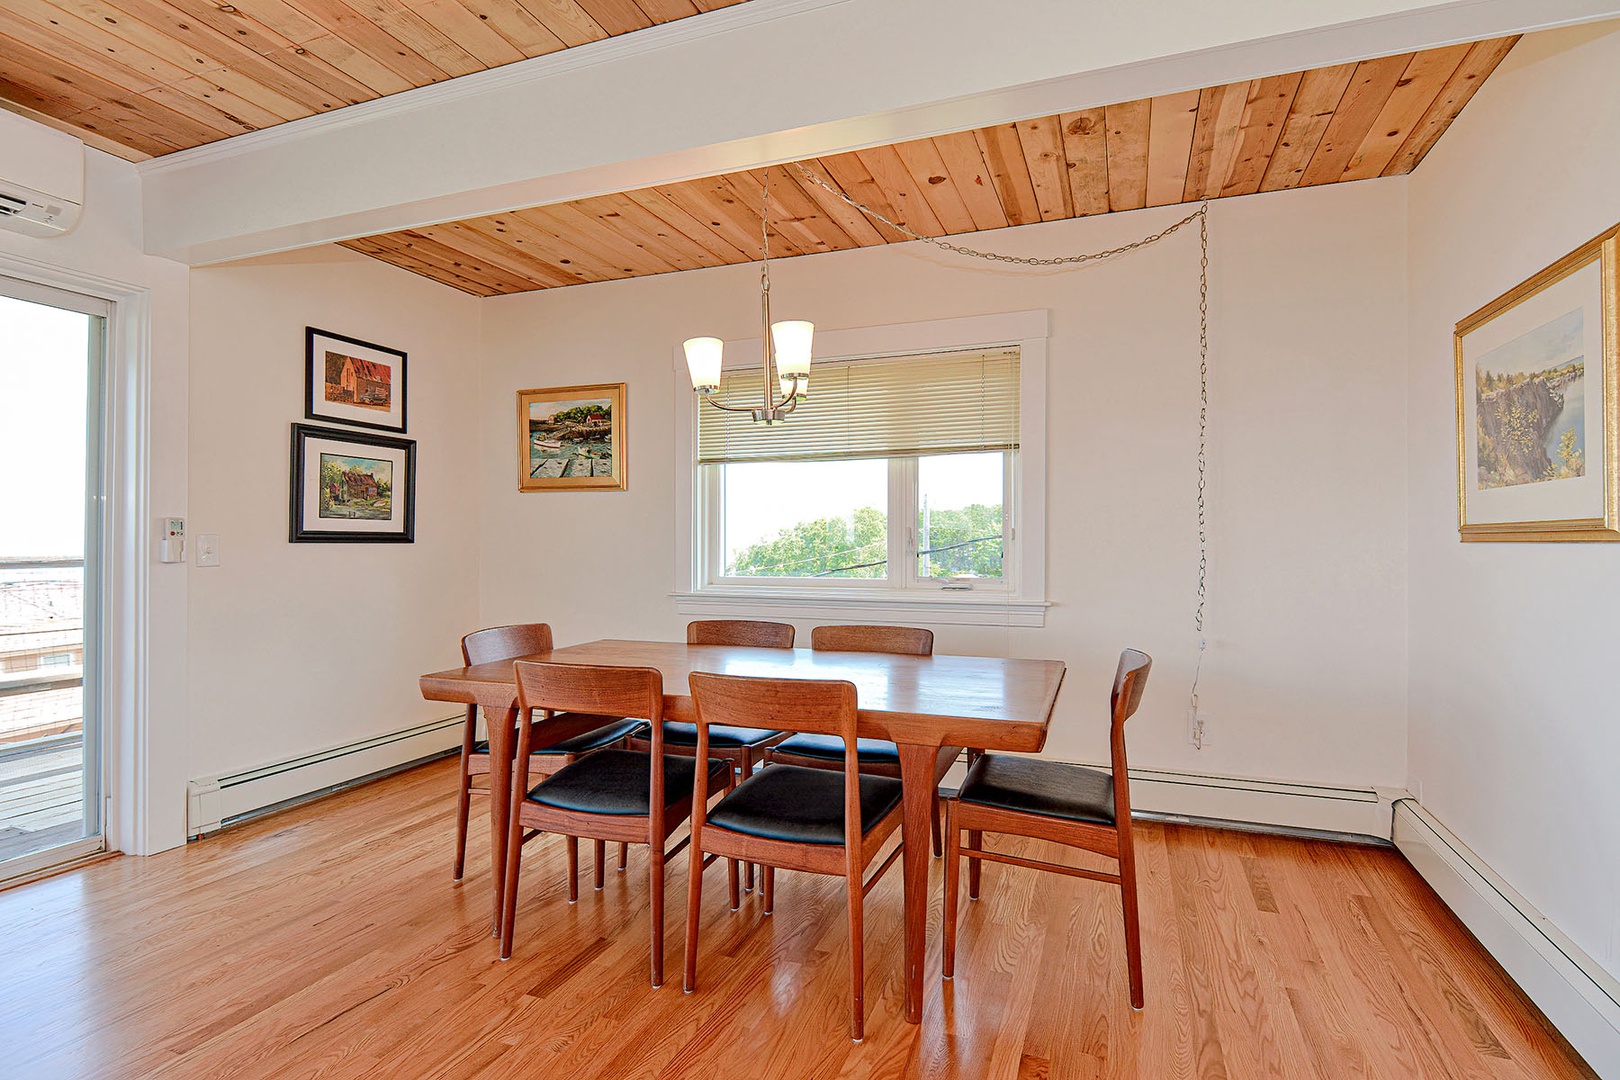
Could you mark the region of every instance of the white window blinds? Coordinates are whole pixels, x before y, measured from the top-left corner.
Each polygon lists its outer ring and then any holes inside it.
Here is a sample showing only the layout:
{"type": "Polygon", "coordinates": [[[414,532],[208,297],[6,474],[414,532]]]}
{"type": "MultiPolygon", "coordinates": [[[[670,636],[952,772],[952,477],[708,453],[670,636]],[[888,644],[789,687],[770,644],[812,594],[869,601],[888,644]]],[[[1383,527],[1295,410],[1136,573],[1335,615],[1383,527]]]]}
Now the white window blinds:
{"type": "MultiPolygon", "coordinates": [[[[698,403],[698,461],[703,464],[750,461],[797,461],[892,457],[1014,449],[1018,446],[1019,419],[1020,355],[1016,346],[869,360],[821,362],[812,365],[809,400],[803,400],[783,424],[755,424],[746,413],[729,413],[698,403]]],[[[758,408],[763,394],[758,366],[725,370],[716,397],[725,404],[758,408]]]]}

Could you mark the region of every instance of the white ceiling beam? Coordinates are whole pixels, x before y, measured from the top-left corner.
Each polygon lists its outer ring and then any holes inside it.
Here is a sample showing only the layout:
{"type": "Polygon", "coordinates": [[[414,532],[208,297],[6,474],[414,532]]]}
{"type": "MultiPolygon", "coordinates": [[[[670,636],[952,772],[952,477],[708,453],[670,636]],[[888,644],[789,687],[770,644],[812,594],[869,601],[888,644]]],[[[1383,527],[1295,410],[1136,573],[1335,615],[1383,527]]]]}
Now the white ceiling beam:
{"type": "Polygon", "coordinates": [[[142,164],[146,251],[197,265],[668,182],[1345,61],[1620,15],[1617,0],[1247,0],[1137,0],[1083,4],[1074,0],[756,0],[736,6],[162,157],[142,164]]]}

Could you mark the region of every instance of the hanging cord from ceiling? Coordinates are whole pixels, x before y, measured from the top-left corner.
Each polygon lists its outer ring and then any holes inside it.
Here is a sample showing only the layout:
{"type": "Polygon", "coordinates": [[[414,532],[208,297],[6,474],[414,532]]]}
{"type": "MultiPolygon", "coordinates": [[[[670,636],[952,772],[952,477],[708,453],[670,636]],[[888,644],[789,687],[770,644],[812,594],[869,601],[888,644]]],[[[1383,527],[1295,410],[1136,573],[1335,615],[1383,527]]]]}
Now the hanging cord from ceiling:
{"type": "Polygon", "coordinates": [[[1189,733],[1196,750],[1204,747],[1204,724],[1198,713],[1198,684],[1207,643],[1205,636],[1208,562],[1207,477],[1208,455],[1208,208],[1208,201],[1201,203],[1196,210],[1157,233],[1111,249],[1075,255],[1048,257],[1030,257],[983,251],[958,245],[934,236],[921,234],[850,197],[797,161],[793,165],[802,177],[846,204],[903,235],[962,256],[1030,267],[1078,265],[1115,257],[1156,244],[1196,220],[1199,227],[1200,256],[1199,297],[1199,411],[1196,502],[1197,539],[1199,552],[1193,618],[1198,650],[1189,698],[1189,733]]]}
{"type": "MultiPolygon", "coordinates": [[[[1167,238],[1195,220],[1203,221],[1207,218],[1208,204],[1203,202],[1198,209],[1157,233],[1118,247],[1097,252],[1055,257],[1029,257],[982,251],[954,244],[941,238],[918,233],[902,223],[898,223],[849,196],[800,163],[794,163],[794,167],[806,179],[841,201],[871,218],[908,237],[959,255],[1011,264],[1036,267],[1045,266],[1078,265],[1114,257],[1147,247],[1167,238]]],[[[1205,243],[1207,256],[1207,237],[1205,243]]]]}

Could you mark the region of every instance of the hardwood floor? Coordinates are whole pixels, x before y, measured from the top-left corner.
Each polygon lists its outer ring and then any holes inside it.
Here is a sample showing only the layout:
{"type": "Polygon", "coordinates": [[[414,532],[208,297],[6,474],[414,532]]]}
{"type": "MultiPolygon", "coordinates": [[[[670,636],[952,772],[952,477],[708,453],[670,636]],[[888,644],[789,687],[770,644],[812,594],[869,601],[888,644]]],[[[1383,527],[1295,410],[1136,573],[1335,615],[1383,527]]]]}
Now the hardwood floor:
{"type": "MultiPolygon", "coordinates": [[[[900,877],[891,874],[867,898],[866,1041],[849,1044],[843,882],[804,874],[778,874],[774,916],[764,916],[756,893],[728,912],[721,864],[705,894],[697,993],[680,993],[681,904],[672,905],[666,933],[669,982],[656,991],[647,984],[645,849],[596,894],[585,871],[578,905],[566,904],[561,842],[536,839],[524,866],[514,959],[502,964],[490,928],[486,829],[471,830],[466,883],[452,887],[455,763],[446,760],[146,859],[120,858],[0,893],[0,1075],[23,1078],[586,1077],[898,1077],[1087,1080],[1094,1077],[1549,1078],[1592,1076],[1394,851],[1146,823],[1137,828],[1147,1005],[1141,1014],[1129,1010],[1117,889],[987,863],[982,901],[964,904],[955,982],[940,982],[940,864],[935,861],[927,1002],[921,1027],[902,1023],[900,877]]],[[[670,896],[685,895],[685,855],[669,875],[670,896]]],[[[1046,856],[1079,862],[1086,855],[1044,847],[1046,856]]]]}

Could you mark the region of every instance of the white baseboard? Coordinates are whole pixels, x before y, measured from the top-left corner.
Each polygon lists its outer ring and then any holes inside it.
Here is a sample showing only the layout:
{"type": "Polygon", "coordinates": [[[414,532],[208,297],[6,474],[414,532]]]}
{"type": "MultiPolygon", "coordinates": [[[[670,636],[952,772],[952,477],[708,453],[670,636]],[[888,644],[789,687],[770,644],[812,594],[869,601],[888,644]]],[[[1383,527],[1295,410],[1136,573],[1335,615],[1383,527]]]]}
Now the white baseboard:
{"type": "Polygon", "coordinates": [[[1397,801],[1393,816],[1393,840],[1403,855],[1599,1076],[1620,1078],[1620,984],[1419,804],[1410,798],[1397,801]]]}
{"type": "Polygon", "coordinates": [[[460,746],[465,715],[458,715],[223,776],[194,779],[188,785],[187,835],[189,839],[206,834],[256,811],[432,757],[460,746]]]}

